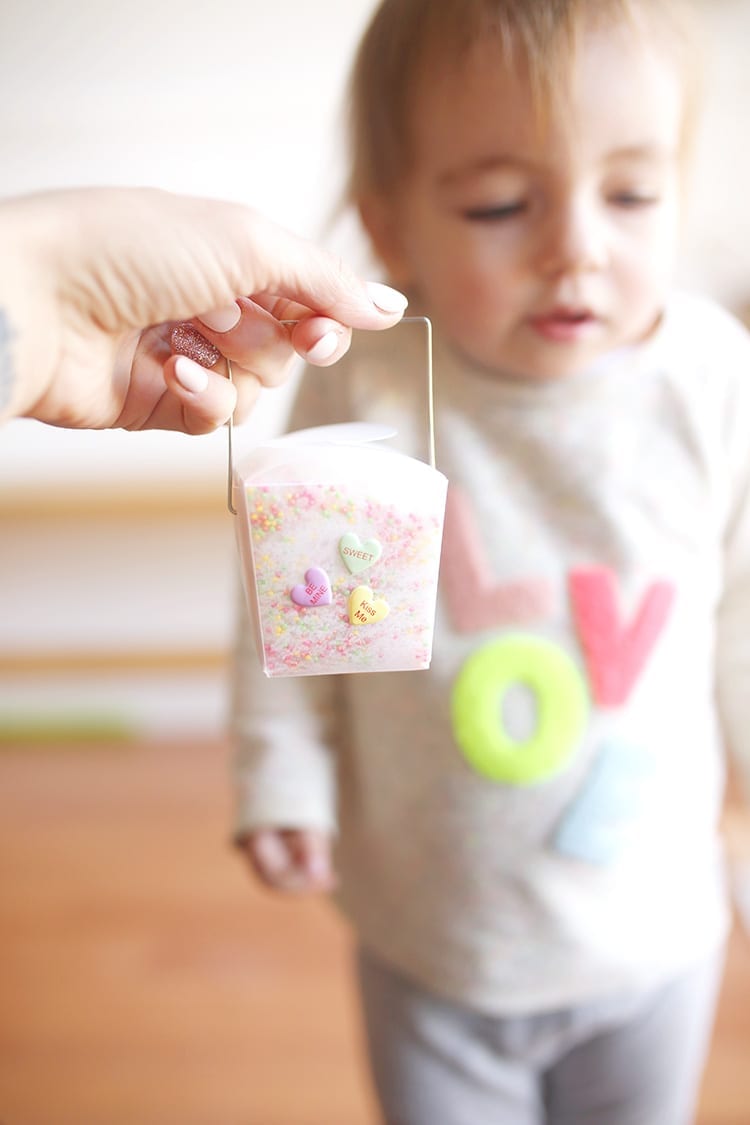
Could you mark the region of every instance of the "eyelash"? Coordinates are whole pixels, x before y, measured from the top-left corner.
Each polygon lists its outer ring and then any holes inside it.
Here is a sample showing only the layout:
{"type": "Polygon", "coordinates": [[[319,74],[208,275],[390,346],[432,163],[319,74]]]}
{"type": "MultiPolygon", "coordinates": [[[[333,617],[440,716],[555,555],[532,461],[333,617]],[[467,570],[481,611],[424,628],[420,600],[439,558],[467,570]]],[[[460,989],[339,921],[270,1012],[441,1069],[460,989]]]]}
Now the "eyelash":
{"type": "MultiPolygon", "coordinates": [[[[527,205],[524,201],[507,205],[470,208],[463,212],[463,218],[470,222],[481,223],[502,223],[526,213],[527,205]]],[[[635,210],[644,209],[657,205],[659,201],[659,195],[641,195],[634,193],[623,192],[614,194],[608,197],[608,202],[617,207],[627,210],[635,210]]]]}
{"type": "Polygon", "coordinates": [[[521,202],[499,206],[480,207],[467,209],[463,213],[463,217],[470,222],[503,222],[522,214],[526,211],[526,203],[521,202]]]}
{"type": "Polygon", "coordinates": [[[638,209],[656,205],[659,201],[658,195],[641,195],[634,193],[622,192],[624,193],[617,193],[609,197],[609,202],[617,206],[627,209],[638,209]]]}

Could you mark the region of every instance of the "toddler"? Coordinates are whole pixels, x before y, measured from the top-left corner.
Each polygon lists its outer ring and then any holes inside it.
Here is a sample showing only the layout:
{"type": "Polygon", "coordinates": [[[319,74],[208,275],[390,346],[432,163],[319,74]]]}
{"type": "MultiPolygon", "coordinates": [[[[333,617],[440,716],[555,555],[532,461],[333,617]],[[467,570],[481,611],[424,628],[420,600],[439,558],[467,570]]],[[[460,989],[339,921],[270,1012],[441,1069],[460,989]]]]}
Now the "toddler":
{"type": "MultiPolygon", "coordinates": [[[[411,293],[411,309],[434,320],[438,466],[450,480],[433,661],[430,672],[264,680],[246,633],[236,688],[238,839],[263,882],[284,890],[334,891],[359,940],[358,972],[371,1067],[388,1125],[681,1125],[692,1121],[720,980],[729,915],[716,822],[722,805],[725,747],[750,755],[750,341],[740,325],[706,299],[671,291],[685,163],[694,116],[695,70],[681,5],[664,0],[384,0],[363,37],[353,76],[351,195],[390,280],[411,293]]],[[[392,421],[406,447],[420,439],[413,420],[424,367],[402,328],[324,373],[303,380],[293,428],[350,418],[392,421]]]]}

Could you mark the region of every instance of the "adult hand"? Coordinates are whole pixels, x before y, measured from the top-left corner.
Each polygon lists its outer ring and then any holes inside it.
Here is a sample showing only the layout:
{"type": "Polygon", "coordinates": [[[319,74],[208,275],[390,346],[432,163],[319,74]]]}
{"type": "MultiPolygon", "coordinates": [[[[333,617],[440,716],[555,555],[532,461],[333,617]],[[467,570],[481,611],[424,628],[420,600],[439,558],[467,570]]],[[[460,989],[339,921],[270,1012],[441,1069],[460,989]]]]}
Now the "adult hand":
{"type": "Polygon", "coordinates": [[[0,202],[0,418],[21,415],[72,428],[158,428],[205,434],[225,422],[236,409],[242,417],[254,402],[261,385],[276,385],[288,373],[295,353],[320,366],[335,362],[350,346],[351,328],[384,329],[398,322],[407,300],[385,285],[361,282],[340,260],[283,229],[243,205],[181,196],[150,189],[88,188],[22,197],[0,202]],[[231,360],[234,383],[228,382],[226,359],[231,360]]]}

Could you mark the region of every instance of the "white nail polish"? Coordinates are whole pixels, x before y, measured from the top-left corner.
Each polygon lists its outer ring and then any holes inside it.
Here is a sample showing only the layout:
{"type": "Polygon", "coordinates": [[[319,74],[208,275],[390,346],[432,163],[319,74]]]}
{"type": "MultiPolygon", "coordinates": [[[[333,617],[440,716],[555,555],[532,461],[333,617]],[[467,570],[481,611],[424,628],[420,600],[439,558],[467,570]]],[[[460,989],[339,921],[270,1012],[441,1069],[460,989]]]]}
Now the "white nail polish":
{"type": "Polygon", "coordinates": [[[399,291],[391,287],[378,282],[367,282],[366,287],[371,300],[381,311],[391,314],[404,312],[408,304],[408,299],[399,291]]]}
{"type": "Polygon", "coordinates": [[[185,356],[179,356],[175,363],[175,375],[178,381],[183,388],[193,393],[200,393],[206,390],[209,380],[208,372],[201,366],[185,356]]]}
{"type": "Polygon", "coordinates": [[[213,331],[219,333],[228,332],[238,324],[241,316],[241,311],[237,303],[231,305],[215,308],[200,315],[198,319],[207,327],[213,331]]]}
{"type": "Polygon", "coordinates": [[[334,331],[329,331],[320,338],[314,346],[307,351],[306,355],[308,360],[314,363],[318,362],[322,362],[330,358],[337,349],[339,341],[338,334],[334,331]]]}

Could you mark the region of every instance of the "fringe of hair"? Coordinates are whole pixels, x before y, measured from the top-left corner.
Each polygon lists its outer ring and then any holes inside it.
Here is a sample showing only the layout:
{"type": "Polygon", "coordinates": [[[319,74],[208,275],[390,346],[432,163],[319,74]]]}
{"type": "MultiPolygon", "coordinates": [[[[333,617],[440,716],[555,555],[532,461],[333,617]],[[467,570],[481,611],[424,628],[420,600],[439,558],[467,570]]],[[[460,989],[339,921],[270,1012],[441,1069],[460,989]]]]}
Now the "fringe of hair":
{"type": "Polygon", "coordinates": [[[351,162],[347,198],[355,204],[368,194],[383,194],[396,186],[409,167],[411,105],[418,84],[426,80],[428,66],[438,73],[461,65],[472,47],[480,41],[495,39],[504,65],[517,68],[527,77],[540,125],[544,124],[551,106],[568,96],[569,77],[582,30],[626,21],[642,32],[659,34],[686,76],[686,133],[691,131],[697,98],[697,53],[688,4],[681,0],[382,0],[359,46],[349,84],[349,139],[351,162]]]}

